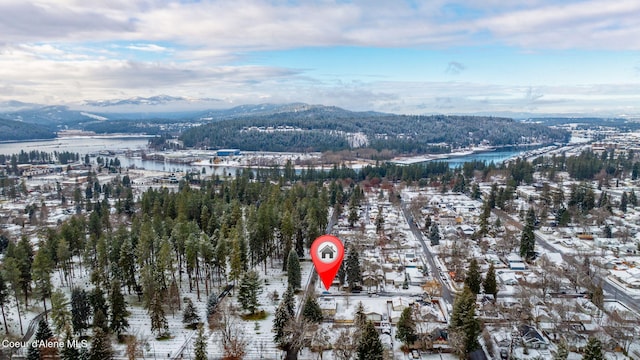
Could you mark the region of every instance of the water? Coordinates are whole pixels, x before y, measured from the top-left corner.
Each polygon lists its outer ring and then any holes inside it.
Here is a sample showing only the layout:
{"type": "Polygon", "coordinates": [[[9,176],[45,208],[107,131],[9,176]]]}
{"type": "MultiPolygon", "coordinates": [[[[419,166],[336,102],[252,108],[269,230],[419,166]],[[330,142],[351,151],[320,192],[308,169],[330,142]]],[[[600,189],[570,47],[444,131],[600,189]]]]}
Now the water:
{"type": "MultiPolygon", "coordinates": [[[[80,154],[81,158],[86,154],[98,153],[102,151],[115,151],[116,153],[128,150],[147,150],[148,136],[75,136],[28,142],[18,142],[0,143],[0,153],[5,155],[16,154],[22,150],[26,152],[35,151],[52,152],[56,151],[61,152],[66,151],[80,154]]],[[[123,155],[116,155],[120,161],[123,167],[132,167],[155,171],[171,172],[202,171],[202,166],[193,166],[189,164],[172,163],[164,161],[144,160],[140,158],[128,158],[123,155]]],[[[501,150],[489,152],[484,152],[446,159],[436,161],[447,161],[451,168],[461,167],[463,163],[476,160],[488,163],[493,162],[497,164],[516,156],[531,148],[516,150],[501,150]]],[[[229,175],[233,176],[239,168],[231,166],[204,166],[206,174],[229,175]]],[[[115,156],[106,156],[110,159],[115,156]]]]}
{"type": "Polygon", "coordinates": [[[483,161],[487,164],[493,162],[497,164],[501,163],[511,158],[516,157],[527,150],[502,150],[487,152],[476,153],[468,155],[446,159],[440,160],[437,161],[444,161],[448,162],[450,168],[454,168],[461,167],[465,162],[478,161],[483,161]]]}
{"type": "Polygon", "coordinates": [[[26,152],[35,151],[43,151],[48,153],[68,151],[74,153],[78,153],[82,156],[86,154],[95,153],[108,150],[131,150],[146,149],[148,143],[149,137],[141,136],[123,137],[99,136],[95,137],[83,136],[65,137],[48,140],[44,140],[21,142],[10,142],[0,143],[0,154],[8,155],[13,154],[18,154],[22,150],[26,152]]]}

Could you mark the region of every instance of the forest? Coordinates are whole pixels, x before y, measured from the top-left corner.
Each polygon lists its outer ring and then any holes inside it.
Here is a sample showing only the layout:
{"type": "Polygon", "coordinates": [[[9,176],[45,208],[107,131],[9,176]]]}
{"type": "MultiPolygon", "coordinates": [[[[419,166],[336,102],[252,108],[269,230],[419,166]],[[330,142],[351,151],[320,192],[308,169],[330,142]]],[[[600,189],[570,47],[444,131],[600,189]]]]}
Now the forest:
{"type": "Polygon", "coordinates": [[[56,134],[47,127],[38,125],[25,123],[18,121],[0,119],[0,141],[13,141],[39,139],[48,139],[55,138],[56,134]]]}
{"type": "Polygon", "coordinates": [[[379,150],[388,149],[404,154],[413,154],[449,152],[451,148],[464,147],[484,143],[493,146],[516,145],[520,144],[564,142],[568,141],[568,134],[565,130],[553,129],[539,124],[523,123],[505,118],[470,116],[416,116],[360,113],[356,116],[347,116],[347,112],[324,111],[323,109],[309,109],[311,110],[260,116],[256,116],[220,121],[187,130],[179,137],[188,146],[206,146],[216,148],[238,148],[249,151],[312,151],[341,150],[351,148],[344,134],[363,133],[368,138],[368,147],[379,150]],[[289,127],[290,131],[265,131],[260,129],[289,127]]]}

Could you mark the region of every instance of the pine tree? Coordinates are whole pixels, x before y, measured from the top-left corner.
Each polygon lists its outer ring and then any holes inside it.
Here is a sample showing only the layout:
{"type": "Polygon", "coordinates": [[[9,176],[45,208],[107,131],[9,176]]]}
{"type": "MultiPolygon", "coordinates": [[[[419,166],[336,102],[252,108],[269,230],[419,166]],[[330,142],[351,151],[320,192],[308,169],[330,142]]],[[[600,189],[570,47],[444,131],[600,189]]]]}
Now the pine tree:
{"type": "Polygon", "coordinates": [[[106,301],[104,297],[104,293],[100,287],[95,287],[91,292],[89,296],[89,300],[93,309],[93,314],[94,314],[92,326],[95,327],[100,327],[104,332],[108,332],[109,326],[107,316],[109,314],[108,310],[108,306],[106,301]]]}
{"type": "Polygon", "coordinates": [[[637,196],[634,190],[632,189],[629,195],[628,200],[631,205],[635,207],[636,206],[638,206],[638,201],[637,196]]]}
{"type": "Polygon", "coordinates": [[[626,192],[626,191],[622,193],[620,203],[619,209],[623,212],[625,212],[627,211],[628,203],[628,196],[626,192]]]}
{"type": "Polygon", "coordinates": [[[114,280],[112,283],[110,295],[111,315],[110,323],[109,327],[112,332],[119,336],[129,325],[127,318],[129,316],[129,312],[127,310],[127,304],[122,293],[120,282],[118,280],[114,280]]]}
{"type": "Polygon", "coordinates": [[[89,351],[89,360],[108,360],[113,359],[113,350],[112,345],[107,333],[106,333],[100,328],[94,329],[94,333],[92,345],[89,351]]]}
{"type": "Polygon", "coordinates": [[[257,272],[253,270],[246,272],[241,281],[238,293],[238,300],[244,310],[248,311],[253,315],[260,306],[258,299],[258,295],[262,292],[259,276],[257,272]]]}
{"type": "Polygon", "coordinates": [[[557,351],[555,355],[554,356],[553,360],[566,360],[568,357],[569,352],[567,347],[567,343],[563,340],[561,340],[558,345],[557,351]]]}
{"type": "Polygon", "coordinates": [[[382,206],[378,208],[378,213],[375,220],[376,229],[376,233],[379,234],[381,234],[384,228],[384,223],[385,223],[383,214],[382,210],[382,206]]]}
{"type": "Polygon", "coordinates": [[[455,350],[458,352],[460,356],[466,357],[467,355],[480,348],[478,337],[481,333],[481,326],[479,321],[475,315],[475,296],[469,288],[465,287],[462,293],[457,296],[454,303],[453,311],[451,316],[450,331],[450,337],[453,341],[455,350]]]}
{"type": "Polygon", "coordinates": [[[89,319],[92,313],[92,310],[90,305],[88,296],[85,290],[76,287],[72,289],[71,302],[72,326],[76,334],[82,335],[84,330],[89,328],[89,319]]]}
{"type": "Polygon", "coordinates": [[[360,300],[356,307],[356,309],[354,317],[354,324],[357,330],[361,332],[363,332],[366,326],[367,322],[367,317],[365,313],[365,309],[363,304],[360,300]]]}
{"type": "MultiPolygon", "coordinates": [[[[35,358],[36,353],[39,358],[43,359],[50,358],[57,358],[59,352],[57,346],[50,347],[48,346],[39,346],[35,348],[31,347],[28,351],[28,359],[35,358]]],[[[45,341],[49,340],[53,338],[53,334],[50,328],[48,323],[43,316],[41,317],[38,323],[38,327],[36,331],[35,338],[36,341],[45,341]]]]}
{"type": "Polygon", "coordinates": [[[204,332],[204,328],[201,324],[198,327],[198,332],[197,337],[194,344],[194,360],[208,360],[207,353],[207,339],[204,332]]]}
{"type": "Polygon", "coordinates": [[[304,318],[314,323],[319,323],[323,321],[323,316],[322,311],[319,305],[315,296],[311,295],[307,297],[304,305],[302,314],[304,318]]]}
{"type": "Polygon", "coordinates": [[[35,285],[35,289],[38,295],[40,300],[42,300],[45,312],[46,312],[46,298],[50,297],[53,286],[51,282],[51,274],[53,270],[53,263],[49,254],[44,245],[42,243],[33,261],[32,272],[32,277],[35,285]]]}
{"type": "Polygon", "coordinates": [[[430,228],[429,238],[432,246],[434,246],[439,245],[441,238],[438,225],[436,223],[432,223],[431,227],[430,228]]]}
{"type": "Polygon", "coordinates": [[[604,360],[604,355],[603,355],[601,342],[597,338],[591,337],[587,344],[583,355],[582,360],[604,360]]]}
{"type": "Polygon", "coordinates": [[[424,229],[430,229],[432,225],[432,220],[430,215],[427,215],[425,219],[425,224],[424,229]]]}
{"type": "Polygon", "coordinates": [[[291,249],[289,252],[287,262],[287,268],[288,286],[298,290],[301,286],[301,271],[298,256],[295,250],[291,249]]]}
{"type": "Polygon", "coordinates": [[[229,260],[230,268],[230,272],[229,274],[234,283],[240,278],[244,268],[242,259],[243,257],[241,244],[241,240],[240,240],[236,230],[233,230],[232,247],[229,260]]]}
{"type": "Polygon", "coordinates": [[[182,321],[187,327],[194,328],[201,320],[193,303],[191,299],[187,299],[185,307],[183,311],[183,319],[182,321]]]}
{"type": "Polygon", "coordinates": [[[207,320],[210,326],[212,325],[213,314],[214,315],[215,314],[218,303],[218,296],[219,295],[214,292],[212,292],[209,296],[207,303],[206,316],[207,314],[207,320]]]}
{"type": "Polygon", "coordinates": [[[531,260],[535,254],[534,252],[535,246],[534,223],[535,225],[535,214],[532,207],[530,208],[527,214],[526,219],[526,223],[523,230],[521,238],[520,251],[520,256],[528,260],[531,260]]]}
{"type": "Polygon", "coordinates": [[[379,337],[378,333],[374,326],[372,322],[368,321],[363,331],[361,340],[358,346],[357,355],[357,360],[382,360],[383,358],[384,349],[379,337]]]}
{"type": "Polygon", "coordinates": [[[470,261],[470,265],[464,282],[466,286],[476,295],[480,293],[482,280],[478,264],[475,258],[470,261]]]}
{"type": "Polygon", "coordinates": [[[67,346],[67,344],[70,344],[73,339],[72,332],[70,326],[67,326],[64,331],[65,331],[64,343],[65,345],[61,351],[61,360],[78,360],[80,356],[78,349],[74,346],[67,346]]]}
{"type": "Polygon", "coordinates": [[[352,247],[349,252],[346,263],[346,281],[350,289],[353,290],[357,283],[361,283],[362,279],[360,267],[359,255],[357,251],[352,247]]]}
{"type": "Polygon", "coordinates": [[[273,325],[274,341],[280,348],[284,349],[286,346],[286,336],[285,329],[287,325],[294,317],[295,305],[295,301],[292,289],[289,287],[285,292],[281,301],[278,306],[274,315],[273,325]]]}
{"type": "Polygon", "coordinates": [[[490,265],[487,273],[483,283],[483,287],[486,294],[491,294],[494,296],[494,300],[497,297],[498,289],[496,278],[495,268],[493,264],[494,263],[490,264],[490,265]]]}
{"type": "Polygon", "coordinates": [[[418,338],[416,331],[416,324],[413,318],[412,309],[411,307],[406,307],[402,312],[401,316],[397,324],[396,339],[400,340],[407,346],[411,346],[418,338]]]}
{"type": "Polygon", "coordinates": [[[56,330],[58,334],[62,334],[63,330],[69,327],[71,323],[71,314],[67,307],[67,300],[63,292],[59,290],[52,293],[51,300],[51,318],[56,330]]]}
{"type": "Polygon", "coordinates": [[[6,334],[8,335],[9,333],[9,328],[8,330],[4,307],[8,302],[8,293],[7,284],[5,281],[4,275],[1,271],[0,274],[0,308],[2,312],[3,320],[4,325],[6,334]]]}
{"type": "Polygon", "coordinates": [[[148,312],[150,316],[151,322],[151,331],[156,333],[159,338],[165,335],[169,332],[168,323],[163,307],[163,300],[160,292],[156,291],[152,297],[148,312]]]}

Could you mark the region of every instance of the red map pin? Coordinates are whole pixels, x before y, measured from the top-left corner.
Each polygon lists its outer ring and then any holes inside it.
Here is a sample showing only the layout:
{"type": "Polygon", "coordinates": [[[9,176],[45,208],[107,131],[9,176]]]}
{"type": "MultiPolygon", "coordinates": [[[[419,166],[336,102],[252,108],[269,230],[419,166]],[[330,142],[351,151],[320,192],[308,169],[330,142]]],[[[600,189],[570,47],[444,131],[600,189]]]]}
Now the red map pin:
{"type": "Polygon", "coordinates": [[[318,274],[323,282],[325,289],[329,289],[342,263],[344,255],[344,246],[340,240],[336,237],[331,235],[322,235],[314,240],[310,250],[312,259],[318,274]]]}

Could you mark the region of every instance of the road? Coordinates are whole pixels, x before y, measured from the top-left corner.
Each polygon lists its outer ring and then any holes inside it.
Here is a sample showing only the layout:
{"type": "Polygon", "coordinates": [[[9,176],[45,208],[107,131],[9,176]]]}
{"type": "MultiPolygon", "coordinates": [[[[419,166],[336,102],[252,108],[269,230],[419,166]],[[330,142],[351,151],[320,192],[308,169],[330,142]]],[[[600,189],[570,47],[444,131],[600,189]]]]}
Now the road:
{"type": "Polygon", "coordinates": [[[401,207],[405,218],[415,238],[420,242],[430,267],[430,273],[434,279],[437,279],[441,285],[442,289],[441,298],[446,302],[453,305],[453,295],[449,286],[440,276],[436,276],[436,273],[440,271],[436,263],[434,257],[426,243],[423,235],[420,229],[416,225],[411,214],[407,208],[407,207],[403,200],[401,207]]]}
{"type": "MultiPolygon", "coordinates": [[[[598,274],[593,274],[592,283],[596,285],[600,284],[605,292],[625,305],[630,309],[640,314],[640,307],[637,299],[630,295],[623,289],[613,284],[607,277],[603,277],[598,274]]],[[[534,231],[536,242],[540,247],[550,252],[559,252],[561,255],[564,262],[569,263],[575,262],[575,259],[560,251],[553,247],[545,238],[540,235],[538,231],[534,231]]],[[[523,226],[521,223],[515,220],[507,213],[499,209],[493,209],[492,212],[504,222],[512,225],[522,231],[523,226]]]]}

